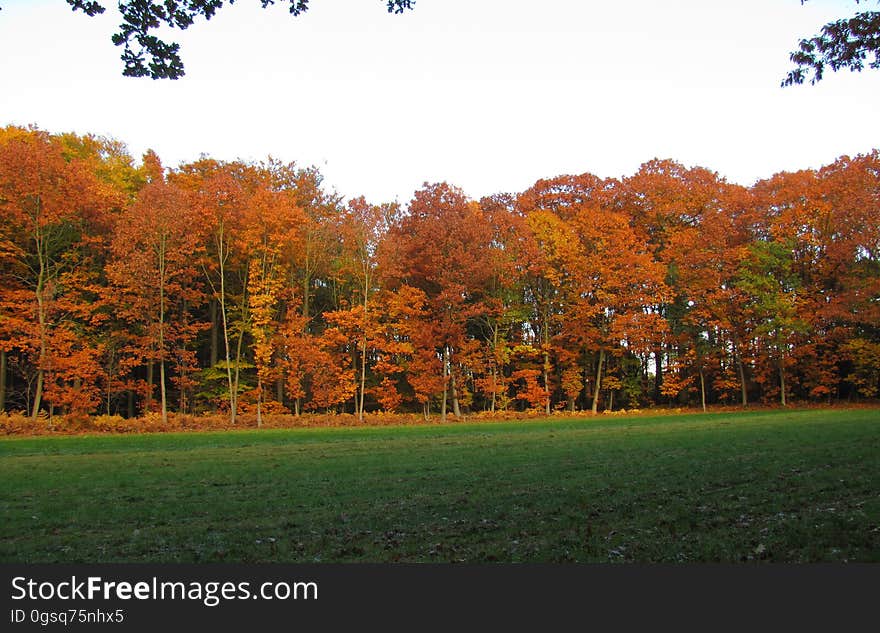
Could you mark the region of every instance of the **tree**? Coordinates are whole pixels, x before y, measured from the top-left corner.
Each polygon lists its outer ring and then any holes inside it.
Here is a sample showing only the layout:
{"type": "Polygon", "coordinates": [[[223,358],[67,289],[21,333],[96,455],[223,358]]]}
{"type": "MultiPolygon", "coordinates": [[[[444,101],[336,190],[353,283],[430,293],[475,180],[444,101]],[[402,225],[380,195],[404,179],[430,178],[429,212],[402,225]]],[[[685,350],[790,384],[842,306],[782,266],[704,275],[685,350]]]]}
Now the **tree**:
{"type": "Polygon", "coordinates": [[[573,275],[584,267],[578,236],[570,224],[561,219],[554,212],[542,209],[527,211],[524,255],[523,260],[527,263],[524,272],[525,295],[531,308],[530,334],[524,342],[538,346],[541,352],[544,388],[546,392],[545,413],[550,414],[550,364],[551,340],[558,331],[570,297],[564,290],[574,287],[573,275]]]}
{"type": "Polygon", "coordinates": [[[241,364],[241,345],[247,321],[247,300],[248,250],[250,245],[244,242],[244,210],[251,193],[246,185],[255,178],[247,178],[250,171],[246,166],[238,164],[225,165],[206,159],[184,167],[175,175],[175,182],[190,191],[194,207],[199,213],[207,255],[203,268],[207,282],[213,294],[212,336],[210,354],[210,370],[219,369],[216,331],[222,326],[222,332],[225,360],[222,365],[227,381],[230,421],[235,424],[237,414],[241,364]],[[233,361],[230,340],[233,333],[238,337],[238,343],[233,361]],[[237,319],[233,320],[233,307],[233,303],[237,319]],[[219,320],[216,314],[219,306],[219,320]]]}
{"type": "Polygon", "coordinates": [[[200,236],[192,230],[196,218],[183,191],[167,183],[159,159],[150,152],[145,157],[145,163],[150,173],[150,182],[140,193],[135,203],[125,211],[118,224],[113,246],[114,261],[110,264],[110,278],[119,290],[120,309],[131,322],[145,327],[149,348],[146,353],[149,364],[158,361],[160,372],[161,419],[166,423],[168,404],[166,374],[170,347],[176,346],[176,357],[182,360],[188,355],[179,353],[194,333],[186,324],[188,308],[201,301],[201,294],[196,282],[197,274],[194,266],[201,249],[200,236]],[[171,320],[172,312],[179,313],[171,320]]]}
{"type": "MultiPolygon", "coordinates": [[[[154,79],[176,79],[185,75],[183,62],[179,54],[180,45],[176,43],[167,43],[152,33],[161,28],[186,30],[201,16],[209,21],[224,4],[223,0],[166,0],[159,2],[148,0],[119,0],[118,7],[124,21],[111,39],[116,46],[125,46],[121,58],[124,64],[123,76],[140,77],[148,76],[154,79]]],[[[66,0],[74,11],[80,10],[92,17],[106,11],[102,3],[94,0],[66,0]]],[[[414,0],[386,0],[388,12],[398,14],[413,8],[414,0]]],[[[289,0],[289,13],[297,17],[309,9],[309,0],[289,0]]],[[[263,8],[275,4],[275,0],[259,0],[263,8]]],[[[235,0],[229,0],[229,5],[234,4],[235,0]]]]}
{"type": "Polygon", "coordinates": [[[467,323],[485,311],[484,299],[492,276],[492,259],[490,247],[493,236],[484,214],[478,204],[467,199],[461,190],[444,183],[430,185],[426,183],[409,204],[408,214],[392,227],[383,246],[385,276],[393,290],[407,284],[425,292],[434,325],[433,342],[425,342],[442,358],[443,386],[441,405],[441,419],[446,421],[447,397],[451,395],[454,416],[460,418],[459,379],[461,372],[457,364],[465,359],[459,355],[467,344],[467,323]]]}
{"type": "Polygon", "coordinates": [[[573,276],[567,292],[573,295],[567,303],[562,335],[580,347],[598,355],[592,404],[593,413],[597,412],[603,376],[603,364],[608,352],[619,357],[625,350],[624,345],[634,351],[644,351],[657,346],[665,330],[665,324],[655,311],[649,310],[649,306],[661,304],[668,300],[669,291],[664,281],[665,267],[652,259],[650,252],[631,227],[626,214],[585,204],[572,219],[572,226],[580,238],[581,267],[573,276]]]}
{"type": "MultiPolygon", "coordinates": [[[[545,413],[550,414],[551,341],[561,330],[560,324],[573,294],[565,291],[574,287],[574,275],[583,268],[583,254],[579,244],[579,238],[570,221],[584,206],[601,206],[607,203],[609,192],[613,187],[613,181],[600,179],[593,174],[585,173],[578,175],[566,175],[540,180],[518,197],[516,206],[523,213],[525,228],[521,235],[522,252],[518,257],[524,265],[523,276],[525,295],[532,311],[531,326],[533,341],[541,347],[543,383],[546,392],[545,413]]],[[[568,397],[571,409],[580,390],[574,391],[579,381],[572,379],[571,361],[578,355],[569,353],[563,346],[557,345],[555,350],[567,366],[562,368],[565,384],[563,391],[568,397]]]]}
{"type": "Polygon", "coordinates": [[[293,198],[293,192],[260,190],[251,200],[247,212],[247,222],[244,230],[250,256],[247,287],[251,314],[251,330],[254,348],[254,361],[257,371],[257,409],[258,425],[261,424],[262,403],[266,400],[263,385],[277,377],[272,361],[276,354],[279,300],[284,289],[281,266],[281,254],[298,242],[297,233],[303,222],[303,215],[293,198]]]}
{"type": "Polygon", "coordinates": [[[748,228],[749,211],[754,206],[749,191],[740,186],[718,182],[718,203],[703,210],[698,224],[682,227],[672,235],[666,254],[670,272],[668,278],[675,296],[674,307],[676,314],[670,325],[672,337],[679,356],[672,363],[679,376],[668,376],[672,384],[660,388],[666,395],[677,394],[675,387],[699,377],[701,401],[707,399],[707,383],[725,399],[732,399],[738,388],[743,407],[747,405],[747,390],[742,354],[743,297],[734,282],[739,272],[744,248],[752,239],[748,228]],[[712,381],[706,381],[706,369],[715,374],[712,381]],[[691,372],[690,376],[681,375],[685,371],[691,372]]]}
{"type": "Polygon", "coordinates": [[[370,205],[361,197],[350,201],[341,214],[338,230],[343,246],[343,254],[340,264],[342,271],[347,273],[355,280],[360,298],[359,322],[356,327],[360,332],[359,350],[360,360],[359,391],[355,407],[359,420],[363,421],[367,362],[368,324],[371,317],[370,304],[371,294],[374,289],[377,272],[377,252],[379,244],[397,210],[396,205],[370,205]]]}
{"type": "Polygon", "coordinates": [[[843,19],[825,24],[818,35],[800,40],[798,50],[791,53],[790,59],[797,67],[790,71],[781,83],[783,87],[802,83],[808,78],[813,85],[822,80],[826,66],[835,72],[844,68],[860,72],[867,62],[869,68],[875,69],[880,68],[880,12],[872,11],[862,11],[848,19],[843,19]]]}
{"type": "MultiPolygon", "coordinates": [[[[747,308],[755,324],[753,334],[768,360],[768,365],[775,364],[778,374],[779,397],[782,407],[787,405],[786,376],[795,333],[805,330],[806,325],[799,317],[797,308],[800,280],[793,269],[792,242],[756,241],[748,246],[748,255],[742,265],[737,285],[746,294],[747,308]]],[[[769,373],[764,378],[765,383],[772,384],[769,373]]],[[[773,387],[768,387],[768,393],[774,391],[773,387]]]]}
{"type": "Polygon", "coordinates": [[[0,216],[4,217],[0,231],[0,320],[5,322],[0,335],[0,348],[5,353],[16,348],[32,360],[28,363],[33,369],[34,389],[30,413],[34,417],[38,416],[53,368],[60,359],[82,347],[70,330],[71,319],[62,317],[70,306],[60,307],[66,290],[63,276],[75,267],[75,252],[89,236],[97,235],[98,216],[109,206],[108,197],[83,160],[65,160],[59,141],[40,131],[9,128],[0,137],[0,216]]]}

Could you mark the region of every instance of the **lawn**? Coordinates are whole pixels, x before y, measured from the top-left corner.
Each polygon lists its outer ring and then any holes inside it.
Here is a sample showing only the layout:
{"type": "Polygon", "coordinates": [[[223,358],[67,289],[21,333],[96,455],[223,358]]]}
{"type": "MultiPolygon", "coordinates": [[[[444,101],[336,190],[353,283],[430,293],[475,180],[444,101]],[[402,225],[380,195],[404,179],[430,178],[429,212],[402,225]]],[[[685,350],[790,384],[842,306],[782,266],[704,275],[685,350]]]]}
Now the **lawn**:
{"type": "Polygon", "coordinates": [[[880,409],[839,409],[571,419],[416,427],[278,430],[117,436],[14,438],[0,440],[0,562],[140,562],[521,561],[525,562],[880,561],[880,409]]]}

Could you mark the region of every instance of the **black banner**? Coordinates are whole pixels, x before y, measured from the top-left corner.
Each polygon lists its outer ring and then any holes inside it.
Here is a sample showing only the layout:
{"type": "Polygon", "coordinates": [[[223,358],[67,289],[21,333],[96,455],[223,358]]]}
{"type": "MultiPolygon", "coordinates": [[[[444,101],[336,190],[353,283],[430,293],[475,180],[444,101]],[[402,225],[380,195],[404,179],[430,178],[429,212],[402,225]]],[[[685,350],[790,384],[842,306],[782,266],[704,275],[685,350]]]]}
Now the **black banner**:
{"type": "Polygon", "coordinates": [[[324,629],[369,625],[398,629],[443,626],[471,629],[475,626],[534,626],[542,630],[597,626],[630,627],[662,624],[702,626],[720,624],[751,626],[768,624],[843,627],[874,621],[880,565],[689,565],[685,566],[621,565],[334,565],[166,565],[162,564],[42,565],[1,565],[3,631],[98,627],[102,630],[138,630],[203,626],[222,630],[320,627],[324,629]]]}

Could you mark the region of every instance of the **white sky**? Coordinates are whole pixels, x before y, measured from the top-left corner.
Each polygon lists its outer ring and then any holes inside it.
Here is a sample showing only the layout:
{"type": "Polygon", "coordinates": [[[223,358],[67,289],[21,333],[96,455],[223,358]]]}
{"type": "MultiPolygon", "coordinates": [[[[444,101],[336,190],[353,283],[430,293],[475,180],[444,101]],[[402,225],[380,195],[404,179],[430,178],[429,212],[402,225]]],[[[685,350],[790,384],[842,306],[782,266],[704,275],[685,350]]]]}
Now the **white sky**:
{"type": "Polygon", "coordinates": [[[260,160],[270,156],[320,168],[328,185],[347,197],[365,195],[371,202],[406,201],[423,182],[448,181],[475,198],[500,191],[520,192],[538,179],[583,172],[618,177],[634,173],[641,163],[656,157],[707,167],[743,185],[784,170],[815,167],[880,146],[880,71],[829,73],[817,86],[779,87],[798,39],[815,34],[824,22],[850,15],[859,7],[851,0],[749,0],[629,0],[625,2],[572,0],[417,0],[415,10],[402,15],[387,15],[384,0],[312,0],[310,12],[296,18],[288,16],[285,0],[263,11],[258,0],[242,0],[184,32],[167,32],[166,41],[179,41],[187,75],[178,81],[122,78],[121,50],[109,41],[120,20],[113,0],[103,1],[109,11],[95,19],[71,11],[63,0],[0,0],[0,124],[33,124],[52,132],[72,131],[110,136],[125,142],[136,158],[152,147],[169,167],[205,154],[220,159],[260,160]]]}

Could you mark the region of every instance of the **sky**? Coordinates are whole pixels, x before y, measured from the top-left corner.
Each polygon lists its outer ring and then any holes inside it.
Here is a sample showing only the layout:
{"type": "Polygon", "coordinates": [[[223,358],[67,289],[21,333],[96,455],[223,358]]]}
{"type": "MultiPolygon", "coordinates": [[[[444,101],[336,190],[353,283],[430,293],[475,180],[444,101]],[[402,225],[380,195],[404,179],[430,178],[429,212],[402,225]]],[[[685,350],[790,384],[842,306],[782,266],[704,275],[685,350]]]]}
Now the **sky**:
{"type": "Polygon", "coordinates": [[[667,158],[716,171],[727,180],[747,185],[781,171],[814,168],[880,147],[880,71],[830,73],[816,86],[779,87],[799,38],[811,36],[826,22],[853,14],[860,6],[849,0],[691,0],[629,0],[625,2],[553,0],[417,0],[414,11],[389,16],[383,0],[312,0],[309,12],[296,18],[288,15],[285,0],[263,10],[258,0],[241,0],[185,31],[162,31],[163,39],[179,42],[187,74],[178,81],[122,78],[121,50],[109,41],[120,21],[115,0],[105,0],[106,14],[93,18],[71,11],[64,0],[0,0],[0,124],[34,125],[51,132],[91,133],[122,140],[137,159],[148,149],[154,149],[168,168],[206,154],[217,159],[259,161],[270,157],[320,169],[328,186],[347,198],[363,195],[371,202],[407,201],[424,182],[450,182],[475,199],[493,193],[522,191],[541,178],[588,172],[604,177],[627,177],[652,158],[667,158]]]}

